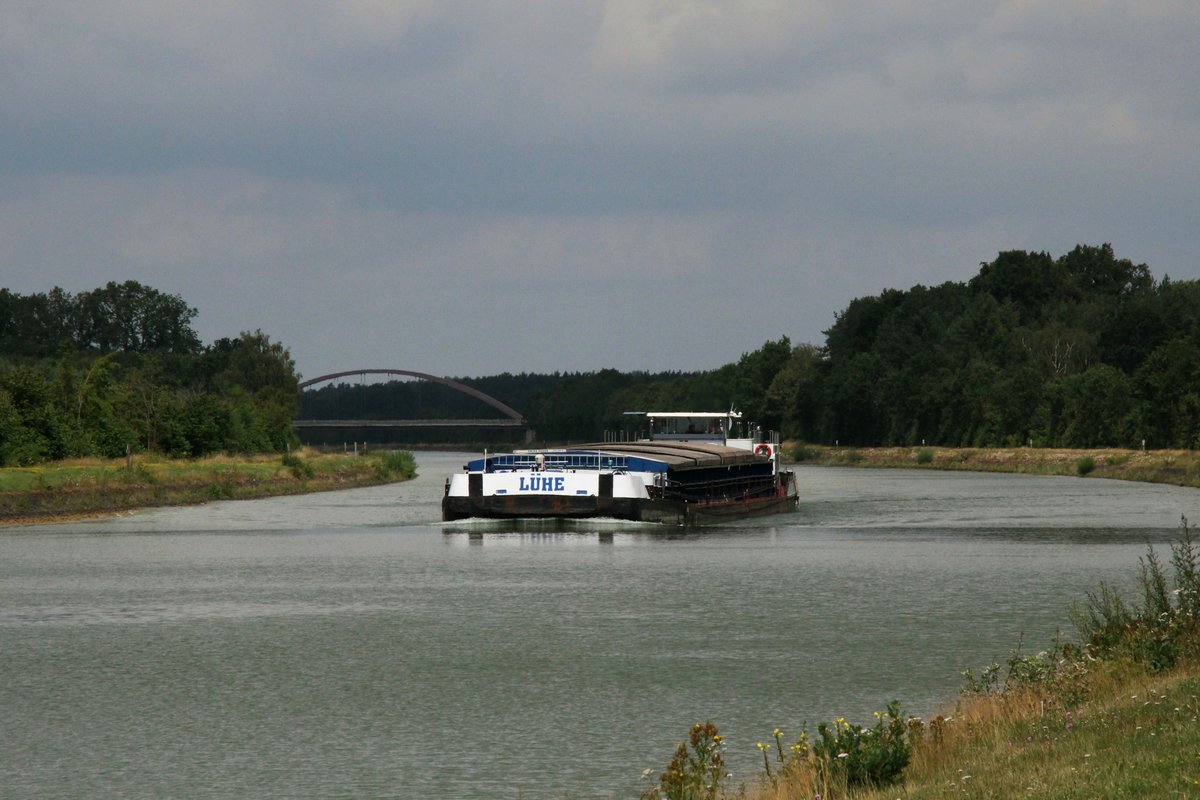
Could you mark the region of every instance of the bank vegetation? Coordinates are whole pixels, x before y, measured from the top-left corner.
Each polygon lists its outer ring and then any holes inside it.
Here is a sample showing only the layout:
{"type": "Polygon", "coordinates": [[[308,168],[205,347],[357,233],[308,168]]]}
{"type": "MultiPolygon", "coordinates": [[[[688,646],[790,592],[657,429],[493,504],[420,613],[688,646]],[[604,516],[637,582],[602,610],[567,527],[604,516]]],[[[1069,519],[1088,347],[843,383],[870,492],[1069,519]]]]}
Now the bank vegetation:
{"type": "Polygon", "coordinates": [[[1064,448],[978,448],[908,447],[864,448],[811,445],[791,442],[785,444],[784,454],[795,462],[821,465],[1013,473],[1103,478],[1167,484],[1200,488],[1200,452],[1184,450],[1135,450],[1119,448],[1076,449],[1064,448]]]}
{"type": "Polygon", "coordinates": [[[384,451],[354,454],[326,453],[305,450],[282,455],[214,456],[196,459],[177,459],[138,456],[127,459],[83,458],[33,466],[0,469],[0,525],[17,525],[113,514],[148,507],[198,504],[215,500],[246,499],[368,486],[409,479],[417,475],[414,456],[406,451],[384,451]]]}
{"type": "Polygon", "coordinates": [[[0,467],[27,467],[54,461],[89,457],[120,458],[131,453],[157,457],[196,458],[222,453],[283,453],[298,444],[292,426],[298,401],[298,376],[288,349],[259,330],[202,344],[191,325],[197,312],[182,299],[129,280],[74,294],[57,289],[25,296],[0,287],[0,467]]]}

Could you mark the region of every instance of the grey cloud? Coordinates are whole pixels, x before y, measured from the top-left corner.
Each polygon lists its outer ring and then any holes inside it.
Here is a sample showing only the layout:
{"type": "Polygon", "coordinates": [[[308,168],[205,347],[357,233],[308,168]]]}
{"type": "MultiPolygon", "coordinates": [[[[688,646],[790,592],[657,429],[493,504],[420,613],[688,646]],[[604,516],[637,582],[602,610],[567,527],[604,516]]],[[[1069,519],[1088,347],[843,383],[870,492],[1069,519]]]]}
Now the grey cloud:
{"type": "MultiPolygon", "coordinates": [[[[736,344],[705,349],[708,358],[732,356],[783,333],[813,341],[850,296],[913,283],[968,278],[978,262],[1009,248],[1064,250],[1079,242],[1113,241],[1119,253],[1179,278],[1196,277],[1200,103],[1191,78],[1200,71],[1200,18],[1185,3],[762,3],[751,9],[705,3],[348,3],[284,2],[175,5],[101,0],[86,5],[14,4],[0,33],[0,261],[8,285],[28,292],[50,280],[77,290],[129,276],[184,294],[210,326],[262,327],[298,345],[304,372],[372,338],[336,344],[307,330],[302,319],[333,320],[329,297],[384,319],[396,303],[433,340],[447,342],[487,313],[552,313],[557,326],[576,320],[586,332],[522,357],[518,322],[508,335],[452,351],[455,372],[532,368],[669,365],[672,357],[651,352],[710,337],[736,344]],[[705,306],[733,283],[740,292],[703,320],[655,302],[645,288],[686,281],[680,300],[705,306]],[[589,302],[608,288],[629,318],[593,330],[589,302]],[[473,321],[450,326],[444,319],[454,301],[473,321]],[[739,269],[770,278],[769,283],[736,282],[739,269]]],[[[431,348],[405,341],[397,358],[422,358],[431,348]]]]}

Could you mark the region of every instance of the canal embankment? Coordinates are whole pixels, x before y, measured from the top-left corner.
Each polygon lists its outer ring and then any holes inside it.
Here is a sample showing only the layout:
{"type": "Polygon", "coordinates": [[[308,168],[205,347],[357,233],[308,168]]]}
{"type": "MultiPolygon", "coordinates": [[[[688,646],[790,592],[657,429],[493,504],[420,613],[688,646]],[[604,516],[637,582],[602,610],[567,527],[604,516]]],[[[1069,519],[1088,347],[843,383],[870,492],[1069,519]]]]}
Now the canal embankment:
{"type": "Polygon", "coordinates": [[[200,459],[172,459],[155,456],[135,456],[128,459],[77,459],[26,467],[0,469],[0,527],[111,515],[149,507],[191,505],[216,500],[248,499],[363,487],[413,478],[417,470],[412,455],[404,451],[381,451],[369,453],[326,453],[304,450],[284,455],[219,456],[200,459]]]}
{"type": "Polygon", "coordinates": [[[848,466],[882,468],[905,468],[1075,476],[1148,482],[1200,488],[1200,452],[1187,450],[1083,449],[1022,447],[1008,448],[892,447],[868,448],[816,445],[788,442],[783,449],[785,457],[799,462],[833,466],[848,466]]]}

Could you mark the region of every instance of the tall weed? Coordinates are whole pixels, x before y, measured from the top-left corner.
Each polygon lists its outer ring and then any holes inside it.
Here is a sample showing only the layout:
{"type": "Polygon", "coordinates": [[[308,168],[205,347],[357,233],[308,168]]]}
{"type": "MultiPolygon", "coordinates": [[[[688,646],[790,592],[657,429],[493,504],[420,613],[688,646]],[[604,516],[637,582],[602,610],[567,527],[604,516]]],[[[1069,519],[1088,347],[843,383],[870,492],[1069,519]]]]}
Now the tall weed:
{"type": "Polygon", "coordinates": [[[1141,595],[1141,604],[1131,608],[1124,603],[1111,588],[1102,584],[1100,594],[1089,593],[1086,607],[1071,609],[1071,617],[1090,655],[1103,658],[1123,655],[1146,665],[1151,671],[1160,672],[1176,665],[1182,648],[1194,653],[1200,645],[1197,641],[1200,623],[1200,559],[1187,518],[1182,517],[1179,540],[1172,544],[1170,563],[1173,568],[1173,580],[1169,582],[1166,569],[1153,547],[1148,547],[1147,554],[1139,560],[1138,579],[1141,595]]]}
{"type": "Polygon", "coordinates": [[[722,781],[729,776],[724,765],[724,740],[714,723],[708,722],[703,724],[697,722],[691,729],[688,742],[679,744],[673,757],[665,770],[659,777],[658,785],[648,788],[641,796],[641,800],[715,800],[719,795],[722,781]]]}

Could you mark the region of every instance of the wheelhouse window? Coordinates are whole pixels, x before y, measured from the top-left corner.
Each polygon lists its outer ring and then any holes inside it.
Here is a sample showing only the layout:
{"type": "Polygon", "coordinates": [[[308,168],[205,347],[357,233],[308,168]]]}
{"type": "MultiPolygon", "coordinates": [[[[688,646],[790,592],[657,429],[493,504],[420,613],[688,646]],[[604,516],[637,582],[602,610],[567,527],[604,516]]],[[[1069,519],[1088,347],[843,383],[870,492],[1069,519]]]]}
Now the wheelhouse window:
{"type": "Polygon", "coordinates": [[[651,438],[708,439],[723,439],[728,436],[734,436],[739,422],[724,414],[671,414],[660,416],[651,416],[650,421],[651,438]]]}

